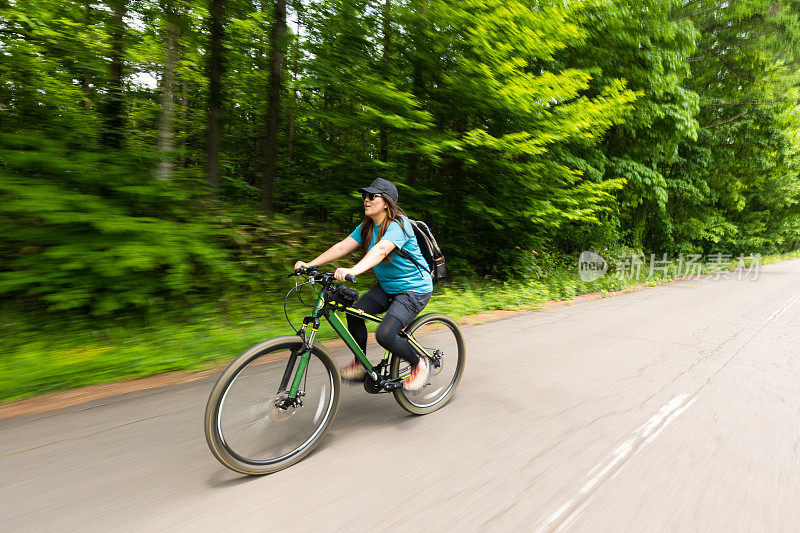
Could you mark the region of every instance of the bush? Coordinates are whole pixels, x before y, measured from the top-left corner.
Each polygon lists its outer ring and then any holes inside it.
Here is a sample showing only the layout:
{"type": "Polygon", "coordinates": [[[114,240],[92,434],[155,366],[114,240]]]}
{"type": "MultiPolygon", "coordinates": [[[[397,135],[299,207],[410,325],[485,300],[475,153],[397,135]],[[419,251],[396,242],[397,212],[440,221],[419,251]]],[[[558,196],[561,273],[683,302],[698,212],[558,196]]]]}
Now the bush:
{"type": "Polygon", "coordinates": [[[94,315],[105,315],[132,308],[157,308],[169,304],[172,299],[200,292],[214,292],[226,283],[243,280],[243,274],[228,258],[229,252],[215,243],[220,230],[189,210],[195,202],[171,183],[154,180],[151,170],[152,162],[146,155],[118,154],[71,150],[66,143],[35,134],[2,134],[0,139],[0,233],[0,298],[16,297],[36,309],[45,308],[51,311],[84,310],[94,315]]]}

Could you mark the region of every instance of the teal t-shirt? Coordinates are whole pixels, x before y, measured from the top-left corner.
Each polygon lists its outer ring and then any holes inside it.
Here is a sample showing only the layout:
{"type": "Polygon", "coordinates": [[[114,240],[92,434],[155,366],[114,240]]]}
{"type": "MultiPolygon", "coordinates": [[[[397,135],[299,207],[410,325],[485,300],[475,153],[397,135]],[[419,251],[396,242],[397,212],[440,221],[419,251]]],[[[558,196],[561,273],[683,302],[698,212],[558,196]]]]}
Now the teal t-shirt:
{"type": "MultiPolygon", "coordinates": [[[[392,252],[389,256],[390,261],[383,261],[373,268],[380,285],[387,294],[397,294],[408,291],[422,293],[432,292],[433,288],[431,274],[425,269],[420,268],[410,260],[392,252]]],[[[400,217],[403,223],[402,229],[397,219],[391,222],[382,238],[390,241],[399,249],[403,249],[421,265],[425,268],[426,262],[421,252],[408,217],[400,217]]],[[[368,250],[375,246],[380,226],[374,226],[372,239],[369,245],[368,250]]],[[[355,239],[361,245],[360,224],[349,236],[355,239]]]]}

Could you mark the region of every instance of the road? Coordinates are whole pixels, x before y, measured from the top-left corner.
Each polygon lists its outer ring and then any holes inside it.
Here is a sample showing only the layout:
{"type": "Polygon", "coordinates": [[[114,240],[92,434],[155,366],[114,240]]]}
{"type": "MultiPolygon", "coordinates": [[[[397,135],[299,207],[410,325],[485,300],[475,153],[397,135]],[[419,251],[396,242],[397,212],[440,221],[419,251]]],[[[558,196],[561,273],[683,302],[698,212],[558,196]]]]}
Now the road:
{"type": "Polygon", "coordinates": [[[84,531],[251,530],[434,529],[576,531],[771,531],[800,529],[800,259],[762,267],[758,280],[694,279],[463,328],[470,357],[461,387],[449,406],[425,418],[408,415],[387,395],[369,396],[360,388],[346,387],[334,427],[314,453],[291,468],[266,477],[244,477],[222,468],[207,450],[202,431],[203,408],[214,378],[119,396],[61,410],[0,421],[0,531],[80,530],[84,531]]]}

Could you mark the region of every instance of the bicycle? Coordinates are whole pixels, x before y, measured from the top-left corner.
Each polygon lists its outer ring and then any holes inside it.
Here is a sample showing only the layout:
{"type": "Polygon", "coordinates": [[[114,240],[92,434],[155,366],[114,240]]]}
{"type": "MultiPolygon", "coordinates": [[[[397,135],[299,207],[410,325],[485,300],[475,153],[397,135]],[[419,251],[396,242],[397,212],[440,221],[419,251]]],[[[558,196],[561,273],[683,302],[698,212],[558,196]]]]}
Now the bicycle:
{"type": "MultiPolygon", "coordinates": [[[[284,308],[290,294],[296,290],[301,303],[305,304],[300,293],[305,285],[313,286],[317,296],[311,314],[305,317],[296,334],[269,339],[253,346],[233,361],[221,375],[212,390],[206,407],[204,426],[207,443],[213,455],[225,466],[240,473],[252,475],[269,474],[291,466],[305,457],[313,450],[333,423],[340,402],[341,380],[337,363],[327,348],[315,340],[322,318],[326,319],[367,371],[363,386],[369,394],[391,393],[402,408],[416,415],[429,414],[443,407],[452,397],[460,382],[465,364],[465,349],[463,337],[455,321],[442,313],[429,313],[418,317],[401,332],[421,356],[427,358],[431,369],[428,382],[422,389],[413,392],[403,389],[403,381],[410,373],[410,366],[387,350],[378,365],[372,365],[336,313],[338,311],[379,323],[382,319],[352,307],[358,297],[356,290],[334,283],[333,272],[318,272],[316,267],[300,268],[286,277],[307,276],[307,282],[299,283],[285,295],[284,308]]],[[[349,275],[346,281],[355,282],[355,278],[349,275]]]]}

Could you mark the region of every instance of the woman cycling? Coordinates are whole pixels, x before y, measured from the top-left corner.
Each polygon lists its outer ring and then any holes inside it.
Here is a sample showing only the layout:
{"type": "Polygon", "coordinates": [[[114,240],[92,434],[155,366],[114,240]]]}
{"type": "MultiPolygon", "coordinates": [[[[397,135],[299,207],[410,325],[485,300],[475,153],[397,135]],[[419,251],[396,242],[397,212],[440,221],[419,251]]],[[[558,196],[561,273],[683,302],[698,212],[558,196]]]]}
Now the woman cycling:
{"type": "MultiPolygon", "coordinates": [[[[398,189],[388,180],[378,178],[368,187],[359,189],[363,198],[365,217],[362,223],[346,238],[333,246],[309,263],[298,261],[294,268],[322,265],[345,256],[361,246],[365,256],[353,268],[337,268],[334,278],[343,283],[347,275],[358,276],[373,267],[378,282],[355,303],[354,307],[371,314],[386,313],[376,332],[376,340],[382,347],[412,364],[411,374],[404,380],[403,387],[407,390],[418,390],[426,384],[429,376],[429,365],[425,357],[420,357],[406,340],[398,335],[429,302],[433,288],[430,274],[417,266],[412,260],[391,252],[402,248],[419,264],[425,264],[409,219],[398,205],[398,189]]],[[[367,331],[364,319],[347,315],[348,329],[361,348],[366,354],[367,331]]],[[[365,379],[366,371],[357,359],[340,369],[343,379],[358,381],[365,379]]]]}

